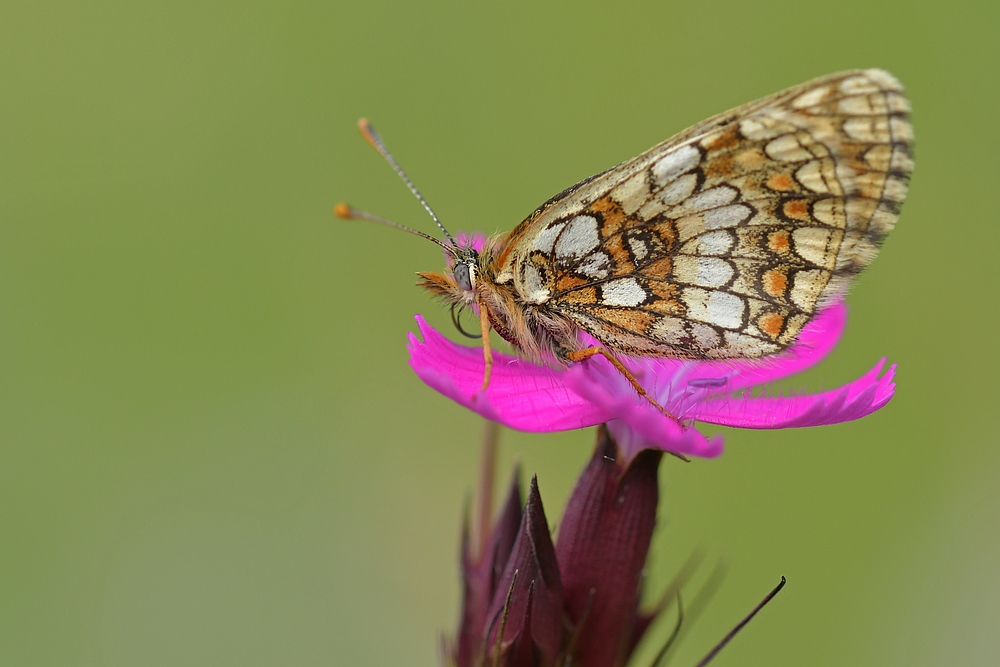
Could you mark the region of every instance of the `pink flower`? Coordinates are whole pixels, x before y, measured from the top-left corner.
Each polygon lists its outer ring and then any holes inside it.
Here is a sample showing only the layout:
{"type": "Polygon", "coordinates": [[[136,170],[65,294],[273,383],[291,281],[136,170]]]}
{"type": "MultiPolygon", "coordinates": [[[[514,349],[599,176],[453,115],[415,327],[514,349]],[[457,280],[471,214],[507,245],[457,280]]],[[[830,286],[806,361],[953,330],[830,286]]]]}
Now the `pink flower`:
{"type": "MultiPolygon", "coordinates": [[[[496,352],[491,382],[485,393],[480,391],[484,368],[482,349],[453,343],[417,316],[422,341],[414,333],[409,335],[410,364],[419,377],[433,389],[486,418],[525,432],[548,432],[588,427],[606,422],[623,449],[631,455],[647,447],[695,457],[717,457],[723,450],[722,436],[708,438],[691,426],[682,428],[638,396],[625,378],[602,357],[594,357],[565,369],[548,367],[496,352]]],[[[859,419],[883,407],[893,397],[895,364],[882,374],[886,359],[880,360],[868,373],[837,389],[809,395],[752,395],[752,388],[774,382],[815,365],[834,348],[846,325],[847,308],[842,302],[822,310],[805,328],[796,343],[779,356],[758,360],[696,361],[656,358],[622,358],[623,362],[658,403],[685,422],[696,421],[745,428],[770,429],[824,425],[859,419]]]]}

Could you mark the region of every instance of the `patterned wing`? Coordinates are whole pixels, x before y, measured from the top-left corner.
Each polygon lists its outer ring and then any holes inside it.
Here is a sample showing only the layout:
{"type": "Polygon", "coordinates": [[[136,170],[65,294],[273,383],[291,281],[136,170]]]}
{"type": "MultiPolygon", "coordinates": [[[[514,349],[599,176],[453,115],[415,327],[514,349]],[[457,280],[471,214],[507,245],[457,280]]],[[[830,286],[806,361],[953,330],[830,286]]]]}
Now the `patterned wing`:
{"type": "Polygon", "coordinates": [[[913,166],[909,104],[898,81],[882,70],[850,71],[818,79],[706,120],[639,156],[567,190],[541,207],[512,232],[498,266],[497,283],[510,282],[523,302],[568,317],[609,347],[630,354],[700,358],[758,357],[780,351],[793,342],[817,309],[844,293],[851,278],[869,264],[898,217],[913,166]]]}

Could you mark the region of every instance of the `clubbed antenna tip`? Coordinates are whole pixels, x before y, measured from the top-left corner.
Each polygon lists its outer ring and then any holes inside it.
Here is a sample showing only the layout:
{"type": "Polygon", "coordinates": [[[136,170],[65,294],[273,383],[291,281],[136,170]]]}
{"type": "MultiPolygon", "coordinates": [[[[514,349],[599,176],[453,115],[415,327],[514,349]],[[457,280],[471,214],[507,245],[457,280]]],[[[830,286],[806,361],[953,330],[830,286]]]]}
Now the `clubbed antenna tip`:
{"type": "Polygon", "coordinates": [[[364,139],[380,153],[427,211],[451,245],[457,248],[457,244],[455,240],[443,225],[438,217],[395,159],[388,150],[380,135],[365,117],[358,120],[358,129],[364,139]]]}
{"type": "Polygon", "coordinates": [[[336,216],[343,219],[354,219],[353,210],[351,206],[343,202],[339,202],[334,207],[333,211],[336,216]]]}
{"type": "Polygon", "coordinates": [[[431,236],[419,231],[380,217],[354,208],[343,202],[334,205],[333,214],[340,218],[350,220],[364,220],[374,222],[399,229],[406,232],[422,237],[438,245],[451,255],[455,256],[457,246],[450,246],[431,236]]]}

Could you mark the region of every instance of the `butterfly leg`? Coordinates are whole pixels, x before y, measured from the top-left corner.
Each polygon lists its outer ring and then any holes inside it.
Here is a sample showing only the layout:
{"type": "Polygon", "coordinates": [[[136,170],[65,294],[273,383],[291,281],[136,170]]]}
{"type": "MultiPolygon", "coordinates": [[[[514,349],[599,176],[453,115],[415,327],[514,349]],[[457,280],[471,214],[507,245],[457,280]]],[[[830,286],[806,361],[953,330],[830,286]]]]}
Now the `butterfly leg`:
{"type": "Polygon", "coordinates": [[[575,362],[582,361],[597,355],[601,355],[611,363],[628,381],[639,395],[646,400],[661,413],[678,424],[682,428],[686,428],[680,419],[669,412],[656,401],[642,386],[628,369],[612,352],[601,346],[595,346],[567,353],[565,357],[569,360],[575,362]]]}
{"type": "Polygon", "coordinates": [[[493,357],[490,342],[490,325],[487,308],[484,304],[480,303],[479,311],[484,358],[484,375],[482,387],[482,392],[487,389],[490,380],[493,361],[493,357]]]}

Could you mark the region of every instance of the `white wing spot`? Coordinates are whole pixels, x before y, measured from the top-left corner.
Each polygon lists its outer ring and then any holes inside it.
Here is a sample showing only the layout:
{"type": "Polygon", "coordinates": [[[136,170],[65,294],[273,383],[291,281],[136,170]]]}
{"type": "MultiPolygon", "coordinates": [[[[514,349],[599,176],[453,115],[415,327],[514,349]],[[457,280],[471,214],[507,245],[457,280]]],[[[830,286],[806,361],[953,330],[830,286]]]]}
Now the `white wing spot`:
{"type": "Polygon", "coordinates": [[[697,184],[697,176],[694,174],[687,174],[675,180],[664,187],[658,194],[659,199],[668,205],[676,204],[688,198],[693,192],[697,184]]]}
{"type": "Polygon", "coordinates": [[[812,212],[813,218],[817,220],[821,223],[831,227],[841,227],[843,222],[844,212],[841,204],[841,200],[833,198],[826,198],[818,201],[813,205],[812,212]]]}
{"type": "Polygon", "coordinates": [[[714,231],[703,234],[693,241],[697,244],[696,254],[705,255],[721,255],[727,253],[733,245],[734,239],[731,233],[727,231],[714,231]]]}
{"type": "Polygon", "coordinates": [[[891,117],[890,120],[890,128],[893,139],[897,142],[904,142],[908,143],[914,140],[912,125],[902,118],[891,117]]]}
{"type": "Polygon", "coordinates": [[[511,283],[514,279],[514,274],[510,267],[506,269],[498,272],[494,278],[494,282],[498,284],[507,284],[511,283]]]}
{"type": "Polygon", "coordinates": [[[884,185],[883,196],[885,199],[901,203],[905,197],[908,189],[908,184],[903,180],[893,177],[888,177],[884,185]]]}
{"type": "Polygon", "coordinates": [[[698,149],[688,144],[669,153],[658,161],[652,168],[653,175],[659,185],[664,185],[685,172],[695,167],[701,160],[701,155],[698,149]]]}
{"type": "Polygon", "coordinates": [[[566,223],[564,222],[558,222],[547,227],[537,234],[533,242],[533,249],[547,254],[551,253],[555,242],[566,223]]]}
{"type": "Polygon", "coordinates": [[[729,329],[737,329],[741,327],[745,308],[745,303],[741,298],[731,293],[697,288],[686,288],[683,292],[683,299],[688,307],[688,318],[697,320],[729,329]]]}
{"type": "Polygon", "coordinates": [[[801,227],[794,230],[792,234],[795,251],[805,260],[824,268],[832,270],[837,255],[828,251],[834,230],[814,227],[801,227]]]}
{"type": "Polygon", "coordinates": [[[903,148],[898,147],[893,150],[891,162],[891,169],[897,171],[912,172],[914,168],[914,163],[912,159],[903,148]]]}
{"type": "Polygon", "coordinates": [[[863,75],[848,78],[843,80],[840,85],[841,92],[845,95],[856,95],[880,92],[878,85],[867,76],[863,75]]]}
{"type": "Polygon", "coordinates": [[[795,130],[795,128],[787,123],[770,116],[763,115],[757,117],[745,119],[740,122],[740,132],[748,139],[752,141],[757,141],[772,138],[795,130]]]}
{"type": "Polygon", "coordinates": [[[733,267],[727,261],[713,257],[696,257],[687,255],[676,257],[674,265],[673,274],[678,281],[703,287],[719,287],[725,284],[732,278],[734,271],[733,267]]]}
{"type": "Polygon", "coordinates": [[[541,275],[537,267],[528,262],[524,267],[523,276],[524,283],[522,293],[522,298],[529,303],[538,304],[546,302],[549,298],[550,294],[543,284],[541,275]]]}
{"type": "Polygon", "coordinates": [[[633,215],[638,208],[649,198],[649,184],[647,180],[645,171],[641,171],[618,186],[612,191],[611,195],[622,207],[623,212],[627,215],[633,215]]]}
{"type": "Polygon", "coordinates": [[[724,335],[726,348],[733,356],[758,357],[775,353],[780,349],[776,344],[766,343],[758,339],[737,332],[727,331],[724,335]]]}
{"type": "Polygon", "coordinates": [[[750,219],[755,212],[752,208],[744,204],[735,204],[714,209],[697,214],[683,217],[676,220],[676,226],[679,240],[685,244],[691,239],[704,233],[709,230],[735,227],[750,219]]]}
{"type": "Polygon", "coordinates": [[[587,256],[576,269],[577,273],[589,278],[596,279],[602,279],[607,277],[609,272],[610,260],[609,256],[601,251],[597,251],[587,256]]]}
{"type": "Polygon", "coordinates": [[[738,190],[732,187],[723,185],[709,189],[694,196],[689,199],[680,206],[669,212],[672,217],[676,217],[702,211],[708,209],[716,208],[728,204],[735,200],[738,194],[738,190]]]}
{"type": "Polygon", "coordinates": [[[741,326],[745,307],[744,301],[737,296],[726,292],[715,291],[710,294],[707,304],[708,321],[724,328],[736,329],[741,326]]]}
{"type": "Polygon", "coordinates": [[[810,270],[806,271],[799,271],[795,275],[791,297],[796,306],[805,311],[811,310],[828,280],[828,272],[821,270],[810,270]]]}
{"type": "Polygon", "coordinates": [[[802,109],[814,106],[819,104],[826,98],[830,91],[829,87],[819,87],[805,93],[796,98],[792,103],[791,106],[798,109],[802,109]]]}
{"type": "Polygon", "coordinates": [[[704,349],[714,349],[720,346],[721,342],[718,332],[713,328],[705,324],[697,323],[693,323],[691,329],[692,335],[696,342],[704,349]]]}
{"type": "Polygon", "coordinates": [[[591,216],[583,215],[572,218],[559,236],[555,243],[555,256],[560,259],[581,257],[597,247],[599,242],[597,219],[591,216]]]}
{"type": "Polygon", "coordinates": [[[805,187],[813,191],[822,194],[830,193],[830,190],[823,173],[823,164],[821,160],[812,160],[798,169],[795,174],[795,178],[805,187]]]}
{"type": "Polygon", "coordinates": [[[781,136],[770,141],[765,147],[765,151],[767,155],[776,160],[783,161],[795,162],[812,159],[813,155],[809,151],[802,147],[797,137],[793,135],[790,134],[781,136]]]}
{"type": "Polygon", "coordinates": [[[636,259],[640,261],[644,260],[648,254],[648,248],[645,242],[640,239],[629,237],[628,242],[631,250],[636,259]]]}
{"type": "Polygon", "coordinates": [[[863,115],[884,114],[888,112],[887,106],[883,95],[873,95],[871,96],[860,96],[846,97],[841,99],[838,104],[838,110],[841,114],[852,115],[863,115]]]}
{"type": "Polygon", "coordinates": [[[602,303],[609,306],[633,307],[638,305],[645,301],[647,297],[647,293],[638,283],[634,278],[623,278],[607,283],[601,287],[602,303]]]}
{"type": "Polygon", "coordinates": [[[743,204],[737,204],[707,211],[703,215],[704,224],[707,229],[716,229],[736,226],[752,215],[752,208],[743,204]]]}
{"type": "Polygon", "coordinates": [[[677,345],[681,344],[687,334],[684,325],[684,321],[676,317],[663,316],[652,327],[650,331],[650,335],[666,344],[677,345]]]}
{"type": "Polygon", "coordinates": [[[889,123],[887,118],[861,116],[848,118],[843,124],[843,130],[849,137],[865,143],[886,143],[890,140],[889,123]]]}

